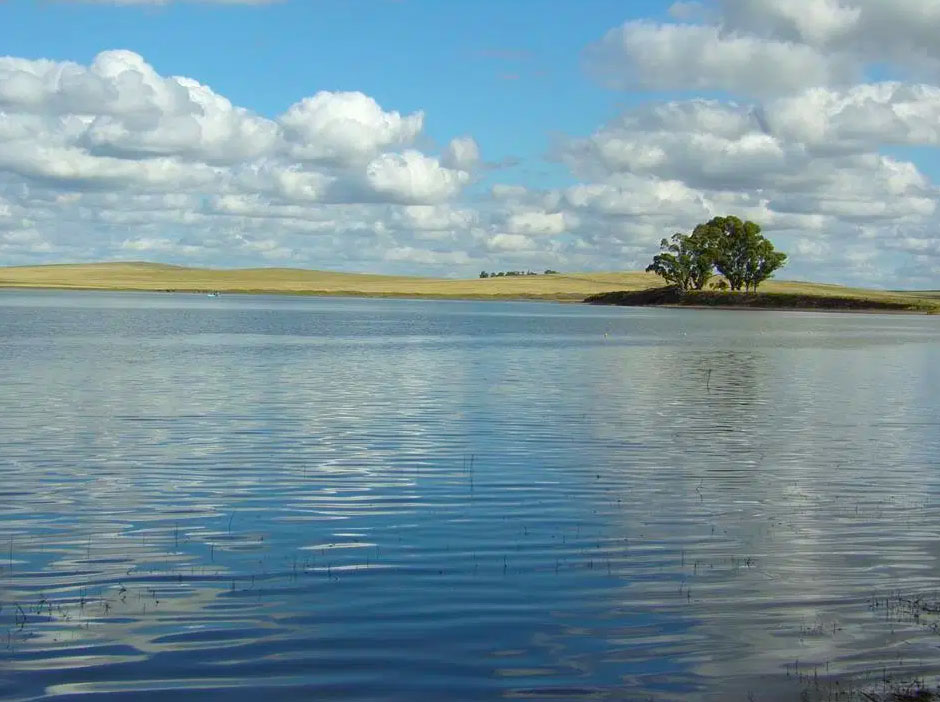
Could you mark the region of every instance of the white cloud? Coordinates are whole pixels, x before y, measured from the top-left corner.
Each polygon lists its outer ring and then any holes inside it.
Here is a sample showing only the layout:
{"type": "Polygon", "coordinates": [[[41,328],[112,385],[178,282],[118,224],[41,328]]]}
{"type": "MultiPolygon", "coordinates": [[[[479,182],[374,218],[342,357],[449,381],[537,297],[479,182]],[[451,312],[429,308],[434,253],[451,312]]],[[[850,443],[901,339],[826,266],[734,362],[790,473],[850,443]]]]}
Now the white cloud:
{"type": "MultiPolygon", "coordinates": [[[[106,50],[89,65],[0,57],[0,169],[20,177],[61,189],[118,188],[201,189],[212,195],[243,191],[261,193],[297,203],[332,199],[373,201],[440,202],[455,195],[470,178],[465,171],[441,167],[439,160],[410,148],[401,153],[387,150],[412,143],[423,127],[423,112],[405,116],[384,109],[363,93],[318,93],[291,106],[276,122],[236,106],[197,81],[183,77],[162,77],[135,52],[106,50]]],[[[468,137],[453,141],[445,155],[472,163],[477,145],[468,137]]]]}
{"type": "MultiPolygon", "coordinates": [[[[568,140],[558,154],[583,183],[565,190],[566,202],[581,215],[582,226],[571,233],[590,244],[627,253],[670,226],[685,230],[705,216],[733,212],[759,221],[795,253],[790,270],[873,281],[888,280],[903,255],[924,259],[940,248],[940,231],[935,224],[940,190],[913,162],[889,155],[891,147],[921,148],[911,152],[921,163],[936,157],[929,149],[940,145],[940,43],[940,4],[933,0],[712,0],[675,3],[670,11],[678,23],[629,22],[609,32],[588,50],[588,65],[612,87],[656,90],[723,91],[735,95],[737,100],[692,98],[632,108],[586,137],[568,140]],[[874,69],[905,78],[893,81],[859,82],[874,69]]],[[[915,272],[922,281],[931,267],[921,262],[897,268],[915,272]]]]}
{"type": "MultiPolygon", "coordinates": [[[[587,51],[588,65],[614,87],[693,93],[668,102],[631,95],[632,107],[591,133],[560,139],[553,156],[569,168],[574,184],[544,189],[497,181],[537,172],[533,164],[500,172],[481,162],[480,145],[468,135],[433,140],[424,133],[425,115],[419,110],[400,112],[360,92],[319,92],[288,105],[281,115],[262,116],[236,104],[192,78],[160,75],[141,57],[129,51],[105,51],[88,64],[0,57],[0,254],[9,262],[139,257],[197,263],[301,265],[396,272],[469,273],[514,261],[519,268],[644,268],[661,238],[717,214],[733,213],[759,221],[791,258],[786,276],[904,285],[896,276],[936,277],[940,243],[938,186],[918,167],[940,143],[940,5],[932,0],[706,0],[673,5],[674,23],[630,22],[612,30],[587,51]],[[897,80],[860,82],[874,63],[897,80]]],[[[547,125],[523,124],[518,129],[544,129],[547,125]]]]}
{"type": "Polygon", "coordinates": [[[351,163],[367,161],[385,148],[411,144],[423,128],[424,115],[422,111],[405,116],[396,111],[385,112],[373,98],[358,92],[334,92],[322,91],[291,106],[278,120],[284,128],[291,155],[303,160],[351,163]]]}
{"type": "Polygon", "coordinates": [[[776,100],[765,111],[773,130],[782,136],[822,150],[843,149],[857,150],[869,148],[872,143],[899,145],[940,145],[940,86],[886,82],[874,84],[861,84],[844,91],[814,89],[776,100]]]}
{"type": "Polygon", "coordinates": [[[603,183],[583,184],[569,188],[565,195],[567,202],[579,211],[586,210],[609,216],[640,218],[667,216],[678,223],[699,220],[711,211],[703,194],[679,181],[637,176],[629,174],[622,174],[603,183]]]}
{"type": "Polygon", "coordinates": [[[719,0],[716,4],[720,12],[720,22],[731,30],[802,43],[826,52],[851,53],[861,62],[889,61],[935,71],[940,65],[940,45],[935,41],[940,32],[940,5],[934,0],[792,0],[783,3],[776,0],[719,0]]]}
{"type": "Polygon", "coordinates": [[[888,83],[855,86],[842,91],[817,88],[754,105],[698,99],[642,106],[623,113],[588,137],[570,141],[561,151],[561,157],[584,182],[565,190],[565,202],[581,216],[581,226],[571,231],[589,244],[611,251],[636,247],[651,253],[657,239],[673,230],[689,230],[694,224],[717,214],[734,213],[761,222],[785,250],[789,244],[794,255],[790,271],[808,278],[821,273],[813,267],[823,259],[832,265],[830,276],[869,276],[872,263],[844,265],[837,260],[865,231],[866,251],[897,252],[899,232],[920,229],[917,252],[933,250],[933,242],[940,244],[940,232],[933,223],[940,205],[940,190],[912,163],[879,153],[880,144],[937,144],[937,90],[933,86],[888,83]]]}
{"type": "Polygon", "coordinates": [[[459,231],[466,230],[477,222],[478,217],[475,211],[463,208],[455,208],[449,205],[413,205],[401,208],[394,218],[403,227],[425,232],[436,231],[459,231]]]}
{"type": "Polygon", "coordinates": [[[126,51],[109,51],[99,54],[91,65],[86,67],[71,63],[0,58],[0,107],[4,110],[0,138],[44,141],[62,148],[78,149],[92,157],[113,157],[129,160],[153,157],[169,157],[208,163],[228,163],[269,153],[278,144],[278,128],[274,123],[233,105],[207,87],[187,78],[159,76],[139,55],[126,51]]]}
{"type": "Polygon", "coordinates": [[[733,27],[763,33],[769,30],[771,34],[787,40],[805,42],[814,46],[825,46],[848,36],[858,31],[863,12],[861,6],[844,0],[789,0],[783,3],[772,0],[722,0],[721,4],[728,24],[733,27]]]}
{"type": "Polygon", "coordinates": [[[473,263],[471,258],[465,251],[436,251],[427,249],[405,246],[389,248],[384,254],[385,260],[389,261],[404,262],[414,264],[439,266],[440,265],[450,265],[463,266],[473,263]]]}
{"type": "Polygon", "coordinates": [[[441,165],[438,159],[426,156],[415,150],[408,150],[402,153],[380,155],[366,166],[366,176],[369,186],[378,194],[390,197],[393,201],[409,203],[419,203],[438,202],[451,198],[469,181],[469,174],[465,171],[446,168],[441,165]]]}
{"type": "Polygon", "coordinates": [[[176,255],[188,255],[200,252],[201,247],[192,245],[183,244],[164,238],[155,238],[141,237],[143,238],[128,239],[121,243],[121,248],[130,252],[150,254],[155,253],[163,254],[168,253],[176,255]]]}
{"type": "Polygon", "coordinates": [[[692,100],[645,107],[626,113],[585,139],[571,141],[562,156],[582,178],[604,179],[616,174],[649,175],[706,190],[784,190],[815,189],[856,175],[852,187],[862,187],[866,197],[877,182],[888,195],[927,193],[930,183],[910,164],[901,164],[873,153],[872,144],[909,143],[934,143],[938,136],[937,125],[928,117],[936,108],[934,92],[897,86],[859,86],[844,94],[817,90],[769,103],[763,107],[705,100],[692,100]],[[916,94],[919,101],[892,100],[893,95],[916,94]],[[870,95],[882,95],[881,103],[870,99],[870,95]]]}
{"type": "Polygon", "coordinates": [[[559,235],[566,231],[571,216],[561,212],[528,211],[515,213],[509,216],[506,223],[507,230],[514,234],[539,235],[559,235]]]}
{"type": "Polygon", "coordinates": [[[532,250],[536,248],[533,240],[523,234],[497,233],[489,238],[486,243],[487,247],[491,250],[496,251],[511,252],[532,250]]]}
{"type": "Polygon", "coordinates": [[[696,187],[717,188],[739,188],[756,187],[771,174],[791,168],[791,163],[805,163],[802,150],[784,142],[767,132],[760,116],[753,107],[707,100],[692,100],[644,107],[625,114],[600,129],[587,139],[575,140],[569,143],[563,154],[564,159],[581,177],[599,179],[615,173],[648,174],[664,179],[680,181],[696,187]]]}
{"type": "Polygon", "coordinates": [[[449,168],[460,170],[471,171],[477,166],[480,160],[480,155],[479,148],[475,140],[471,137],[460,137],[452,140],[449,144],[442,159],[442,163],[449,168]]]}
{"type": "Polygon", "coordinates": [[[809,87],[847,85],[853,83],[872,65],[888,66],[903,75],[935,80],[940,74],[940,4],[933,0],[786,0],[713,0],[703,3],[676,2],[670,10],[679,23],[629,22],[611,30],[588,50],[589,67],[608,84],[620,88],[643,88],[653,90],[721,90],[740,95],[780,94],[809,87]]]}
{"type": "Polygon", "coordinates": [[[42,182],[75,189],[96,188],[124,188],[130,185],[145,189],[171,187],[175,188],[208,187],[217,179],[218,172],[206,164],[185,164],[173,159],[163,157],[139,161],[108,157],[95,157],[80,148],[24,141],[2,144],[0,151],[0,169],[42,182]]]}
{"type": "Polygon", "coordinates": [[[745,95],[784,92],[803,87],[847,82],[855,76],[854,64],[838,55],[826,54],[808,45],[725,32],[716,26],[685,24],[660,24],[644,21],[632,21],[610,31],[588,51],[588,66],[609,85],[620,88],[643,88],[653,90],[722,90],[745,95]]]}
{"type": "MultiPolygon", "coordinates": [[[[28,262],[53,255],[74,260],[122,257],[132,250],[158,258],[207,263],[250,263],[255,260],[344,265],[365,270],[377,262],[406,261],[406,257],[386,258],[385,250],[422,250],[409,242],[422,240],[457,241],[476,224],[476,212],[450,204],[468,182],[480,150],[471,136],[454,139],[438,157],[413,148],[423,128],[423,111],[403,115],[358,92],[320,92],[289,107],[283,114],[270,120],[235,104],[192,78],[160,75],[140,56],[130,51],[105,51],[88,64],[0,57],[0,233],[0,251],[9,262],[28,262]]],[[[451,266],[469,254],[446,256],[421,258],[451,266]]]]}

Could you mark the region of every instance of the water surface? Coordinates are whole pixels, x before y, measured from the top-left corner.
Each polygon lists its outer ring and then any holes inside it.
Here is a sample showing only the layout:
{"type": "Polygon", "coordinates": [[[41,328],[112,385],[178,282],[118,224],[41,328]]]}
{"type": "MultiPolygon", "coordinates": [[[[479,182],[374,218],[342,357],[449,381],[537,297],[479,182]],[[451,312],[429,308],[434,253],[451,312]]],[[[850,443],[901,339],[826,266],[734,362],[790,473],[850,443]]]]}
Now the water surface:
{"type": "Polygon", "coordinates": [[[884,674],[932,679],[940,673],[939,638],[928,617],[904,617],[879,605],[885,597],[927,596],[940,589],[940,385],[940,330],[934,317],[604,308],[535,303],[5,291],[0,300],[0,699],[298,699],[389,700],[782,699],[880,680],[884,674]]]}

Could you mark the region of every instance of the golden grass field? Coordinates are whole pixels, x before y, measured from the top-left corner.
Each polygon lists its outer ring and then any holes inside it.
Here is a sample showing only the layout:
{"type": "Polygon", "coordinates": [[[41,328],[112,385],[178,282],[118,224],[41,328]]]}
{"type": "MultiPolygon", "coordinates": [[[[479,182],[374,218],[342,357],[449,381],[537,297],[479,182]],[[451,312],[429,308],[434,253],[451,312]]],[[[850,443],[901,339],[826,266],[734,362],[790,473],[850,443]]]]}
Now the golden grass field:
{"type": "MultiPolygon", "coordinates": [[[[479,279],[450,279],[359,274],[284,268],[221,269],[193,268],[160,264],[130,262],[126,263],[67,264],[0,268],[0,287],[196,292],[250,293],[503,299],[535,299],[578,301],[592,294],[623,290],[639,290],[664,284],[656,275],[640,272],[581,273],[479,279]]],[[[813,295],[851,297],[877,300],[918,301],[940,308],[940,293],[933,291],[903,293],[854,288],[826,284],[788,281],[770,281],[761,286],[761,291],[813,295]]]]}

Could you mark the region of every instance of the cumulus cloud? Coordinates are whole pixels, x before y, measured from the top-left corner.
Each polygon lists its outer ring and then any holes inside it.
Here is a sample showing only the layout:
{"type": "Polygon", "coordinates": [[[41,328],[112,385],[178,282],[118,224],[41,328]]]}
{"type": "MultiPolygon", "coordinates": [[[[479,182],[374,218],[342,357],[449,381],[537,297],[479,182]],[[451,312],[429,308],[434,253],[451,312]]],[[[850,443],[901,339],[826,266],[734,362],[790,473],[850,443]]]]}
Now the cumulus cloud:
{"type": "Polygon", "coordinates": [[[404,262],[414,264],[438,266],[442,265],[453,266],[464,266],[472,262],[471,258],[465,251],[446,250],[440,251],[422,248],[417,248],[409,246],[401,246],[387,249],[384,255],[386,261],[404,262]]]}
{"type": "Polygon", "coordinates": [[[526,211],[511,214],[508,218],[506,225],[509,232],[515,234],[537,235],[553,236],[565,232],[572,217],[562,212],[526,211]]]}
{"type": "Polygon", "coordinates": [[[646,21],[632,21],[610,31],[589,49],[587,56],[590,69],[608,84],[618,88],[641,88],[653,90],[722,90],[734,93],[757,94],[785,92],[800,87],[849,82],[857,74],[852,62],[838,55],[826,54],[809,45],[726,32],[717,26],[686,24],[659,24],[646,21]]]}
{"type": "Polygon", "coordinates": [[[937,188],[914,164],[878,153],[877,145],[891,142],[933,144],[937,138],[930,118],[935,93],[929,86],[860,85],[843,92],[816,89],[757,105],[697,99],[645,106],[626,112],[588,137],[570,141],[561,156],[586,183],[567,189],[566,202],[588,222],[597,217],[616,218],[637,233],[635,241],[643,240],[643,226],[668,220],[679,230],[718,213],[734,212],[756,220],[796,243],[806,257],[833,251],[827,242],[809,248],[805,234],[812,230],[816,236],[851,239],[862,225],[868,226],[866,238],[889,250],[899,227],[925,224],[935,216],[940,198],[937,188]]]}
{"type": "Polygon", "coordinates": [[[911,158],[925,163],[940,143],[940,50],[935,38],[940,30],[940,5],[932,0],[791,0],[706,0],[674,3],[670,10],[673,22],[630,21],[609,31],[586,50],[587,67],[610,87],[629,90],[686,91],[693,94],[674,101],[641,103],[585,136],[566,140],[556,154],[582,183],[564,190],[565,206],[576,211],[582,225],[569,233],[578,240],[629,256],[639,247],[649,253],[654,235],[685,228],[713,214],[734,212],[759,221],[795,253],[789,269],[797,274],[869,282],[891,278],[890,269],[920,276],[933,269],[922,262],[940,247],[940,230],[935,223],[940,191],[911,158]],[[900,79],[882,82],[871,77],[887,73],[900,79]],[[904,255],[920,260],[919,265],[901,264],[904,255]]]}
{"type": "MultiPolygon", "coordinates": [[[[205,188],[214,194],[228,189],[264,192],[286,200],[307,202],[340,198],[374,201],[438,202],[456,194],[468,178],[464,171],[441,167],[438,159],[413,150],[395,151],[411,144],[423,129],[423,112],[407,115],[385,110],[373,99],[361,93],[320,92],[293,105],[273,121],[243,109],[191,78],[160,76],[142,57],[130,51],[105,51],[88,66],[67,62],[0,58],[0,140],[0,167],[25,178],[81,189],[99,187],[170,187],[205,188]]],[[[470,159],[472,140],[459,141],[460,158],[470,159]]]]}
{"type": "Polygon", "coordinates": [[[873,142],[892,145],[940,146],[940,87],[932,85],[884,82],[875,84],[862,84],[843,91],[814,89],[780,99],[774,102],[767,111],[773,129],[785,137],[808,145],[817,150],[845,149],[854,150],[864,149],[873,142]]]}
{"type": "Polygon", "coordinates": [[[940,31],[940,5],[933,0],[899,0],[895,2],[880,0],[789,0],[785,3],[774,0],[719,0],[716,4],[722,25],[734,31],[743,31],[759,36],[800,43],[823,51],[853,54],[861,62],[890,61],[934,69],[940,65],[940,48],[935,40],[940,31]]]}
{"type": "Polygon", "coordinates": [[[294,104],[279,118],[292,156],[304,160],[349,163],[368,160],[382,149],[411,144],[423,128],[424,115],[421,111],[404,117],[396,111],[385,112],[374,99],[359,92],[346,92],[336,93],[322,91],[313,96],[294,104]]]}
{"type": "Polygon", "coordinates": [[[480,153],[479,148],[475,140],[471,137],[461,137],[452,140],[445,151],[442,161],[446,166],[453,169],[469,171],[473,170],[478,164],[480,160],[480,153]]]}
{"type": "MultiPolygon", "coordinates": [[[[392,246],[408,251],[408,239],[451,238],[474,227],[475,215],[448,205],[471,180],[471,172],[479,159],[479,147],[470,136],[457,137],[437,155],[417,150],[414,145],[423,130],[424,112],[405,114],[386,109],[364,93],[321,91],[290,106],[280,115],[270,119],[239,106],[197,81],[183,76],[162,76],[137,53],[118,50],[101,52],[90,64],[0,57],[0,254],[12,262],[30,262],[40,254],[78,259],[124,257],[130,252],[202,262],[221,256],[304,262],[317,260],[317,253],[331,251],[330,261],[342,260],[348,247],[377,261],[421,262],[418,257],[386,257],[383,251],[392,246]],[[363,246],[361,237],[385,237],[383,246],[363,246]]],[[[460,257],[426,257],[420,260],[455,263],[460,257]]]]}
{"type": "Polygon", "coordinates": [[[625,173],[607,179],[602,183],[585,184],[571,187],[565,193],[566,200],[572,207],[605,215],[638,218],[665,215],[677,221],[692,221],[707,214],[710,209],[702,193],[677,180],[665,180],[654,177],[643,177],[625,173]]]}
{"type": "Polygon", "coordinates": [[[464,231],[475,225],[478,220],[478,213],[472,209],[460,208],[449,205],[412,205],[401,208],[393,214],[394,218],[403,228],[424,232],[443,232],[464,231]]]}
{"type": "Polygon", "coordinates": [[[427,156],[415,150],[408,150],[402,153],[386,153],[371,161],[366,168],[366,178],[369,185],[374,192],[398,202],[413,203],[440,202],[452,198],[469,179],[469,174],[465,171],[443,167],[438,159],[427,156]]]}
{"type": "Polygon", "coordinates": [[[731,213],[759,221],[791,258],[786,275],[837,281],[937,287],[940,252],[937,185],[918,166],[940,142],[940,7],[932,0],[704,0],[674,4],[671,22],[633,21],[612,29],[586,50],[588,68],[613,88],[652,91],[629,99],[632,107],[588,132],[559,138],[551,156],[569,169],[572,183],[544,189],[498,181],[521,174],[482,163],[480,145],[468,134],[442,138],[439,148],[424,131],[424,111],[400,112],[360,92],[317,92],[268,117],[236,104],[190,77],[160,75],[141,57],[129,51],[105,51],[88,64],[0,57],[0,254],[8,262],[134,258],[240,265],[270,264],[449,274],[492,268],[619,269],[645,267],[661,238],[715,215],[731,213]],[[661,92],[683,92],[664,101],[661,92]]]}
{"type": "Polygon", "coordinates": [[[644,107],[626,114],[595,132],[590,138],[571,142],[564,156],[573,169],[585,177],[603,177],[612,173],[651,174],[662,178],[676,180],[698,187],[747,187],[786,166],[787,159],[797,156],[789,152],[789,147],[773,135],[765,132],[759,117],[752,107],[709,100],[691,100],[644,107]]]}
{"type": "Polygon", "coordinates": [[[609,85],[619,88],[641,88],[655,90],[720,90],[742,95],[782,94],[804,88],[843,86],[856,82],[872,64],[887,65],[905,75],[936,80],[940,73],[940,47],[935,38],[940,32],[940,5],[933,0],[905,0],[898,2],[872,0],[713,0],[702,3],[676,2],[670,10],[677,23],[631,21],[611,30],[587,50],[588,66],[609,85]]]}
{"type": "Polygon", "coordinates": [[[511,252],[531,250],[535,248],[533,240],[526,236],[521,234],[505,233],[497,233],[488,239],[486,243],[488,248],[494,251],[507,252],[511,252]]]}

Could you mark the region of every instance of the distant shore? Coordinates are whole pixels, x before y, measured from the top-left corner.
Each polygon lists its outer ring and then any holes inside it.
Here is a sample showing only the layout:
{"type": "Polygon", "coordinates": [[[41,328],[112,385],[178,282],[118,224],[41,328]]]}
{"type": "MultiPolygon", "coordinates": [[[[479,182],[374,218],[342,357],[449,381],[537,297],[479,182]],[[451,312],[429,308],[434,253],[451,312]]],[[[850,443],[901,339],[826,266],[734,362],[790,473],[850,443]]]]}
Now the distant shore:
{"type": "Polygon", "coordinates": [[[302,297],[345,297],[377,299],[455,300],[478,301],[540,301],[566,303],[584,303],[585,295],[576,293],[498,293],[494,294],[470,293],[446,293],[382,291],[374,292],[355,290],[288,290],[276,288],[201,289],[185,288],[176,289],[172,288],[163,289],[146,287],[50,285],[11,285],[0,281],[0,291],[44,290],[49,291],[150,293],[166,293],[210,296],[247,295],[268,295],[302,297]]]}
{"type": "Polygon", "coordinates": [[[0,288],[153,292],[293,295],[472,300],[521,300],[641,305],[729,307],[733,308],[932,312],[940,311],[940,292],[892,292],[797,281],[769,281],[761,286],[759,298],[769,304],[749,302],[746,295],[715,292],[697,293],[700,297],[681,300],[651,299],[651,290],[661,289],[662,280],[651,273],[634,272],[560,273],[464,279],[394,276],[282,268],[225,269],[196,268],[143,262],[87,263],[0,268],[0,288]]]}

